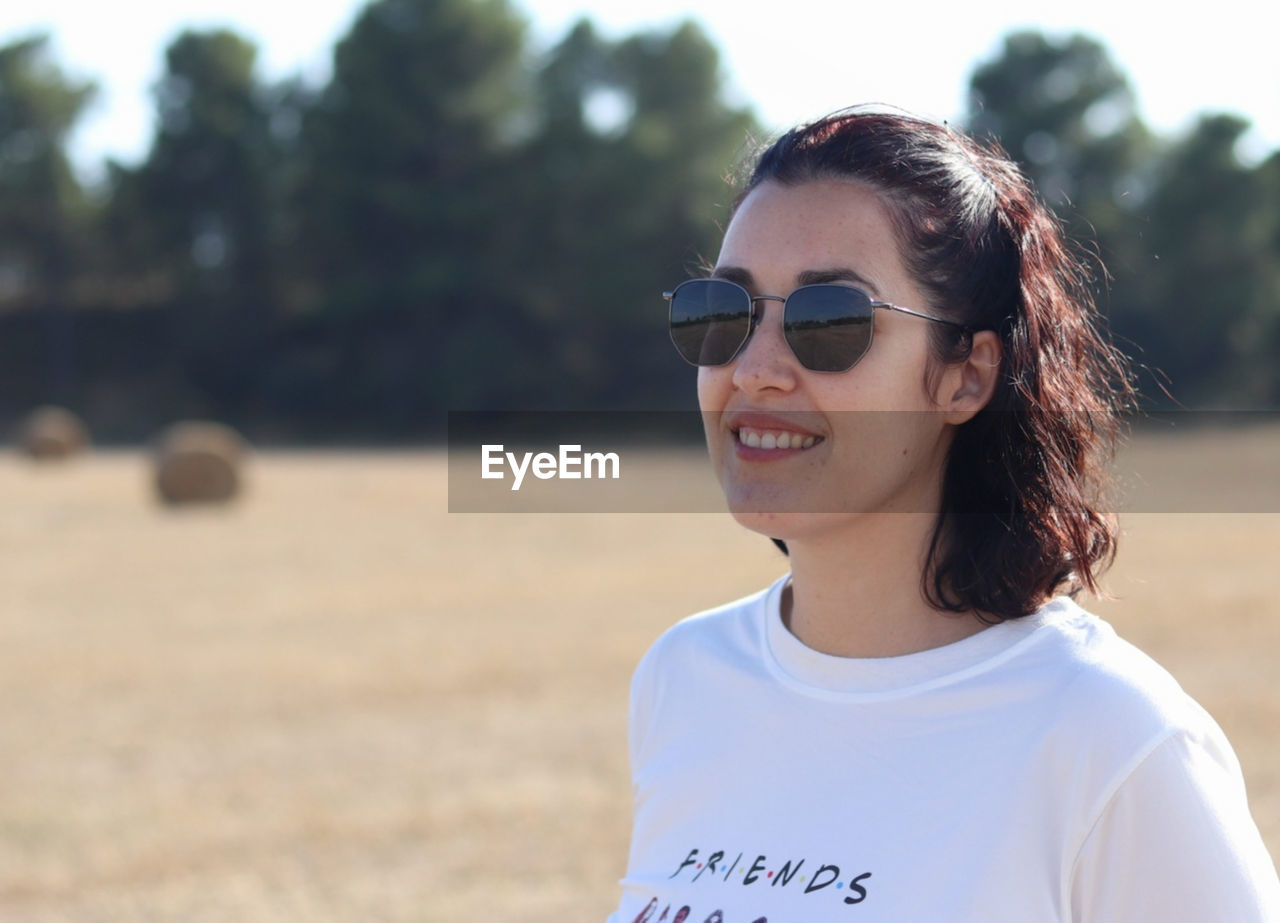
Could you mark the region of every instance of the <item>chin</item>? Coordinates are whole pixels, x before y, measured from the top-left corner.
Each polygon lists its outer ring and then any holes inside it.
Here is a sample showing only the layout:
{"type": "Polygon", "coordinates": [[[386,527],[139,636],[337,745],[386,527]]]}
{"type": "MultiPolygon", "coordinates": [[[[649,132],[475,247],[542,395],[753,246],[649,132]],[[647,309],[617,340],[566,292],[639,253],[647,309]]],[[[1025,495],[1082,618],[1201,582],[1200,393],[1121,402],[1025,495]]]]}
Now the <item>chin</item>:
{"type": "Polygon", "coordinates": [[[809,512],[784,512],[741,509],[733,508],[731,514],[736,522],[743,527],[768,538],[791,542],[824,534],[847,524],[851,518],[850,514],[809,512]]]}
{"type": "Polygon", "coordinates": [[[821,481],[806,483],[795,477],[783,478],[770,472],[751,472],[731,469],[721,472],[720,481],[728,509],[737,523],[747,529],[772,538],[795,538],[831,527],[850,518],[833,499],[821,481]]]}
{"type": "Polygon", "coordinates": [[[935,521],[938,514],[936,509],[931,509],[918,497],[914,503],[904,502],[903,498],[895,498],[897,502],[868,503],[861,509],[843,509],[815,502],[815,498],[789,498],[774,494],[766,504],[758,495],[749,502],[741,496],[729,494],[728,499],[730,513],[739,525],[766,537],[791,543],[840,537],[842,541],[875,543],[884,528],[894,530],[921,519],[935,521]]]}

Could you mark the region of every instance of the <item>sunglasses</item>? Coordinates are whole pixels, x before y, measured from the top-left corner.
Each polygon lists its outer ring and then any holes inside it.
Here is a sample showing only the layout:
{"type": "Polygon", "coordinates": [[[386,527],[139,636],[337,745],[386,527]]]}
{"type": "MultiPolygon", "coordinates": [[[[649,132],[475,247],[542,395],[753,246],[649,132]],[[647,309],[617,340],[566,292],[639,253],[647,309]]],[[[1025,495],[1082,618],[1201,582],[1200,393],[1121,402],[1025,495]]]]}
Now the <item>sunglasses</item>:
{"type": "Polygon", "coordinates": [[[670,303],[670,337],[683,359],[696,366],[720,366],[729,363],[746,346],[763,313],[755,306],[761,301],[775,301],[784,304],[783,328],[785,340],[801,365],[813,372],[844,372],[854,367],[868,351],[872,342],[874,309],[891,310],[955,327],[968,334],[968,328],[955,322],[871,298],[866,292],[845,284],[816,284],[801,286],[785,297],[770,295],[752,295],[740,285],[722,278],[687,280],[662,296],[670,303]]]}

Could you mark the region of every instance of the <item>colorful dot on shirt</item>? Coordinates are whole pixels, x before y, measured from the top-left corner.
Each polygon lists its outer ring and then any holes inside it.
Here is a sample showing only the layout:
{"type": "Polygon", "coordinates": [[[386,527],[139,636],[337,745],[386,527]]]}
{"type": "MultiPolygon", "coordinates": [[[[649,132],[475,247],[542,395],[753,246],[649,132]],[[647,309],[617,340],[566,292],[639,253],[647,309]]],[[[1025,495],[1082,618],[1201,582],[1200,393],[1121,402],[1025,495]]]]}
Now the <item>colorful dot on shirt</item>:
{"type": "Polygon", "coordinates": [[[838,889],[842,889],[844,887],[844,883],[842,882],[837,882],[836,885],[838,889]]]}
{"type": "Polygon", "coordinates": [[[774,873],[773,871],[769,871],[768,870],[767,875],[768,878],[772,878],[774,873]]]}
{"type": "Polygon", "coordinates": [[[701,869],[703,868],[703,863],[697,863],[696,868],[701,869]]]}

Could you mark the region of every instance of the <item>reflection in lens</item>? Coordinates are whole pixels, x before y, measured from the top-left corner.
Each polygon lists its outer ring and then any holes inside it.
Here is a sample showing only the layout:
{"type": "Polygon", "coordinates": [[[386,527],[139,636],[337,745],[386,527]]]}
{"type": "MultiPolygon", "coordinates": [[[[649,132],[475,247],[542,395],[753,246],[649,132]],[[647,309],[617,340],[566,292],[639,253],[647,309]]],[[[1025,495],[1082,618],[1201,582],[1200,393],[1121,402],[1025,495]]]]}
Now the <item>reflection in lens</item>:
{"type": "Polygon", "coordinates": [[[786,303],[784,325],[786,339],[802,365],[813,371],[839,372],[848,370],[863,356],[870,345],[874,310],[867,295],[859,290],[847,286],[821,284],[804,287],[793,292],[786,303]]]}
{"type": "Polygon", "coordinates": [[[702,366],[726,364],[732,359],[747,337],[750,325],[750,299],[746,291],[735,284],[722,280],[692,280],[679,285],[671,301],[670,322],[671,339],[683,358],[690,363],[702,366]]]}

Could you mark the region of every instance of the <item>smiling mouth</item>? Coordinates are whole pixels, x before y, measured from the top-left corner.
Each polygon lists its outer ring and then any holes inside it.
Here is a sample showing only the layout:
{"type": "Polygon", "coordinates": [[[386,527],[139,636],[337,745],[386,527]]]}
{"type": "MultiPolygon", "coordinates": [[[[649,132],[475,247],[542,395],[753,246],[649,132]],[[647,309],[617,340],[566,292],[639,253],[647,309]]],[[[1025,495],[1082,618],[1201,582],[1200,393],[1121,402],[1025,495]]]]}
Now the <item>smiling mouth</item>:
{"type": "Polygon", "coordinates": [[[737,430],[735,434],[739,443],[748,447],[770,450],[801,450],[808,449],[823,441],[823,437],[781,430],[767,430],[744,426],[737,430]]]}

